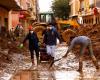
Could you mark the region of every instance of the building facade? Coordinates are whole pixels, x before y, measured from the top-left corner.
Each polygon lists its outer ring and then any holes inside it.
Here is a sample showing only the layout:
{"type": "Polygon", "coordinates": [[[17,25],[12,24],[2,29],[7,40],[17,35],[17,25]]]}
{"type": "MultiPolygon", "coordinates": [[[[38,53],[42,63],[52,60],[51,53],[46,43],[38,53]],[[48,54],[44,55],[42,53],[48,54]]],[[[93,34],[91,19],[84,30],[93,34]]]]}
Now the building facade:
{"type": "Polygon", "coordinates": [[[32,21],[36,20],[37,17],[35,16],[38,14],[37,9],[37,5],[35,4],[39,4],[34,0],[0,0],[0,28],[2,26],[7,28],[9,31],[13,26],[15,28],[19,23],[22,24],[23,27],[27,28],[27,27],[32,21]]]}
{"type": "MultiPolygon", "coordinates": [[[[98,10],[99,13],[100,11],[100,7],[99,3],[100,5],[100,0],[70,0],[70,3],[69,3],[71,7],[71,10],[70,17],[77,16],[79,17],[77,18],[81,17],[83,20],[82,24],[83,23],[90,24],[93,24],[93,16],[94,14],[93,9],[95,6],[98,10]]],[[[96,17],[96,23],[99,23],[100,22],[100,18],[98,14],[96,17]]]]}
{"type": "Polygon", "coordinates": [[[10,23],[9,18],[9,12],[12,8],[13,9],[15,10],[20,9],[19,3],[13,0],[0,0],[0,28],[2,26],[8,28],[9,24],[10,26],[9,21],[10,23]]]}

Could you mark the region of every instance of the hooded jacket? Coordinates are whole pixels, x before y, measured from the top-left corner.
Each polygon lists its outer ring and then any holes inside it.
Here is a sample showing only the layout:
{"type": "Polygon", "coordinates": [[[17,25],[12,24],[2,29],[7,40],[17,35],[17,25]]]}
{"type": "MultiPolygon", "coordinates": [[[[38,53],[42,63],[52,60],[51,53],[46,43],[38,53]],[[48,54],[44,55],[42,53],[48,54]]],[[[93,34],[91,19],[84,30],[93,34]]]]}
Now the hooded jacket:
{"type": "Polygon", "coordinates": [[[47,32],[46,30],[44,34],[44,38],[43,42],[47,45],[52,45],[50,46],[55,45],[56,45],[57,41],[57,37],[60,41],[61,43],[61,39],[60,36],[57,31],[51,30],[47,30],[47,32]]]}
{"type": "Polygon", "coordinates": [[[32,32],[34,33],[31,33],[29,32],[23,42],[24,43],[25,43],[27,39],[29,42],[29,50],[39,49],[37,48],[39,48],[38,43],[39,41],[37,36],[36,33],[32,32]]]}

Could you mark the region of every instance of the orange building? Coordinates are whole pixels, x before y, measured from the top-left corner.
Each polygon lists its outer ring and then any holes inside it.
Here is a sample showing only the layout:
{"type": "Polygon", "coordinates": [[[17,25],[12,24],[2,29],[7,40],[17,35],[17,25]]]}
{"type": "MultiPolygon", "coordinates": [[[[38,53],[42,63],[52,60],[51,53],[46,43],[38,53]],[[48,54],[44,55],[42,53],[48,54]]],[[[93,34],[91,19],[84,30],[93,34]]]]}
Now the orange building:
{"type": "Polygon", "coordinates": [[[4,26],[5,27],[9,30],[13,27],[14,27],[18,26],[16,25],[20,23],[24,26],[23,27],[27,28],[27,27],[30,23],[31,22],[37,18],[36,16],[37,12],[37,6],[34,4],[36,4],[36,0],[0,0],[0,26],[4,26]]]}
{"type": "Polygon", "coordinates": [[[5,26],[3,27],[9,28],[10,23],[9,25],[10,22],[9,19],[9,12],[11,9],[16,10],[20,9],[20,7],[18,3],[16,1],[12,0],[0,0],[0,26],[5,26]]]}

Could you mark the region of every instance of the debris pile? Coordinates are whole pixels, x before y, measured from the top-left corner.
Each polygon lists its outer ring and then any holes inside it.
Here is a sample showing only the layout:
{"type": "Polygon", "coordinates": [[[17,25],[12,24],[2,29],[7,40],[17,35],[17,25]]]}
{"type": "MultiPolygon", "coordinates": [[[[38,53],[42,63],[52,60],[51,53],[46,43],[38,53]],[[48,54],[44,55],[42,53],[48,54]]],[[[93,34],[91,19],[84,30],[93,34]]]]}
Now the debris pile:
{"type": "Polygon", "coordinates": [[[19,46],[20,42],[18,41],[11,41],[9,38],[5,37],[0,37],[0,60],[1,66],[0,64],[0,69],[4,68],[4,65],[2,64],[11,63],[12,63],[12,55],[15,54],[25,54],[26,49],[27,50],[24,46],[23,50],[22,48],[19,48],[19,46]]]}
{"type": "Polygon", "coordinates": [[[76,35],[76,31],[75,31],[71,29],[69,29],[65,30],[62,34],[62,37],[65,42],[66,40],[67,45],[70,41],[70,37],[75,36],[76,35]]]}
{"type": "MultiPolygon", "coordinates": [[[[97,58],[100,59],[99,53],[100,45],[100,25],[83,25],[85,26],[80,26],[82,27],[78,30],[77,31],[69,29],[64,31],[62,34],[62,36],[64,40],[64,42],[65,40],[68,45],[70,42],[70,38],[76,35],[79,36],[88,36],[90,39],[91,37],[93,48],[94,53],[97,58]]],[[[79,47],[77,47],[73,50],[75,54],[78,54],[79,52],[79,47]]],[[[85,54],[87,55],[88,54],[88,50],[86,48],[85,54]]],[[[88,56],[85,56],[86,59],[88,56]]]]}

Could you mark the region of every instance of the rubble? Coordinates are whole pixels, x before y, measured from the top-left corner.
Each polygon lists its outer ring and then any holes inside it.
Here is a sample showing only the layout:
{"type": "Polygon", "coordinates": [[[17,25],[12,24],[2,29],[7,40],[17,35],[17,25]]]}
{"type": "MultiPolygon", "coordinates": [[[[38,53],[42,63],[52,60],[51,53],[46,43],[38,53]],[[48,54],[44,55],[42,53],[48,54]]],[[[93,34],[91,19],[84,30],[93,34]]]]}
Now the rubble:
{"type": "MultiPolygon", "coordinates": [[[[17,58],[12,55],[16,54],[17,57],[19,54],[23,54],[21,55],[26,54],[26,50],[27,50],[25,47],[22,49],[17,46],[21,43],[17,40],[18,41],[13,41],[6,37],[4,37],[0,36],[0,71],[2,72],[3,71],[4,72],[5,69],[7,69],[7,65],[9,64],[13,64],[14,62],[13,62],[15,57],[15,59],[17,58]]],[[[16,61],[18,61],[17,59],[16,61]]],[[[15,62],[15,63],[16,63],[17,62],[15,62]]],[[[0,73],[0,75],[1,75],[1,74],[0,73]]],[[[3,74],[3,73],[2,73],[2,74],[3,74]]]]}
{"type": "MultiPolygon", "coordinates": [[[[96,58],[100,59],[99,51],[100,47],[100,25],[88,25],[83,27],[82,27],[79,32],[78,34],[81,35],[85,35],[89,37],[90,39],[91,37],[93,48],[94,54],[96,57],[96,58]]],[[[87,54],[87,51],[86,52],[87,54]]]]}
{"type": "MultiPolygon", "coordinates": [[[[95,53],[96,58],[100,59],[99,51],[100,47],[100,25],[84,25],[86,26],[81,26],[81,28],[77,31],[76,32],[77,36],[89,36],[87,37],[91,38],[93,47],[94,55],[95,53]]],[[[69,35],[69,32],[67,35],[67,31],[66,33],[66,37],[68,35],[68,39],[66,39],[66,41],[67,43],[72,35],[73,37],[73,31],[71,34],[71,31],[69,35]]],[[[78,54],[79,52],[79,47],[78,47],[73,50],[75,54],[78,54]]],[[[88,55],[88,51],[86,49],[85,54],[86,55],[85,58],[90,59],[87,55],[88,55]]]]}

